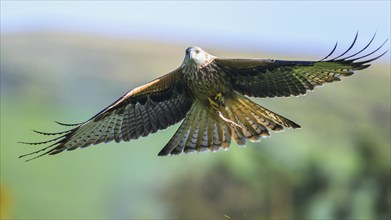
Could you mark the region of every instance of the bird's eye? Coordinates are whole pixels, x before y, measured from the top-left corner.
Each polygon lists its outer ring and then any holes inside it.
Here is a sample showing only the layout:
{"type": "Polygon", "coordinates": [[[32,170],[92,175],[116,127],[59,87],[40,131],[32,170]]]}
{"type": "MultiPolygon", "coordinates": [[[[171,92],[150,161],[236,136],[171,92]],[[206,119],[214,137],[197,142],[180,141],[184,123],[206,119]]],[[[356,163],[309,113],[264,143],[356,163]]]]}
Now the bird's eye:
{"type": "Polygon", "coordinates": [[[198,54],[200,53],[200,50],[197,49],[196,51],[195,49],[195,53],[198,54]]]}

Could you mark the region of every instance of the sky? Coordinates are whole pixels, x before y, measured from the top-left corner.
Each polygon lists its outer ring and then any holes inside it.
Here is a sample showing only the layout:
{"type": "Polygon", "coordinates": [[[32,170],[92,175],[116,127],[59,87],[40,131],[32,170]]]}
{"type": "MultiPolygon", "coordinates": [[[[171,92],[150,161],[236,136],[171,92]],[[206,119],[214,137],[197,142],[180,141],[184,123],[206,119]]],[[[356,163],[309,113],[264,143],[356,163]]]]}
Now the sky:
{"type": "MultiPolygon", "coordinates": [[[[165,42],[178,42],[184,44],[211,47],[256,51],[263,50],[279,52],[294,53],[300,52],[319,55],[327,54],[338,40],[341,50],[346,49],[352,41],[356,32],[359,31],[358,47],[367,43],[375,32],[378,33],[373,45],[379,45],[391,35],[390,26],[390,1],[237,1],[215,1],[211,2],[201,1],[184,2],[180,1],[149,1],[145,2],[131,1],[7,1],[1,0],[1,33],[14,33],[30,31],[71,31],[138,39],[147,39],[165,42]]],[[[388,56],[381,58],[389,60],[388,56]]],[[[385,47],[390,47],[388,42],[385,47]]]]}

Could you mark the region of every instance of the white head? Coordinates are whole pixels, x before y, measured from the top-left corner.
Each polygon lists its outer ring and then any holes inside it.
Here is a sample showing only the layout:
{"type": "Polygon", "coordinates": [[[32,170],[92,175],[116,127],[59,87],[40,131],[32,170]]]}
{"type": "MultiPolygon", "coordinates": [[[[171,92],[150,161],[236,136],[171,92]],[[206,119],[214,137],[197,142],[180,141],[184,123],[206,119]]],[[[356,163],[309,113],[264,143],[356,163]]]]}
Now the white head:
{"type": "Polygon", "coordinates": [[[200,48],[196,46],[193,46],[186,49],[186,53],[185,58],[182,65],[195,65],[198,67],[203,67],[210,63],[213,59],[213,56],[204,51],[200,48]]]}

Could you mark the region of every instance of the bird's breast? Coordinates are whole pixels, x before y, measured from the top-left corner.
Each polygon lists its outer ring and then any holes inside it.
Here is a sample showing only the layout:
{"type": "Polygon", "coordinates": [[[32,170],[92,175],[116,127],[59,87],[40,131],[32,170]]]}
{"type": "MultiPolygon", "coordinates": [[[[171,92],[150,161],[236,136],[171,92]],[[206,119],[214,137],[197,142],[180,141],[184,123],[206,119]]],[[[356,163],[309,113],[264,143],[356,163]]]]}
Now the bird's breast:
{"type": "Polygon", "coordinates": [[[231,88],[229,80],[227,76],[217,65],[210,64],[202,68],[189,68],[183,70],[184,81],[189,91],[193,97],[203,100],[207,100],[208,97],[213,97],[218,93],[226,94],[231,92],[231,88]]]}

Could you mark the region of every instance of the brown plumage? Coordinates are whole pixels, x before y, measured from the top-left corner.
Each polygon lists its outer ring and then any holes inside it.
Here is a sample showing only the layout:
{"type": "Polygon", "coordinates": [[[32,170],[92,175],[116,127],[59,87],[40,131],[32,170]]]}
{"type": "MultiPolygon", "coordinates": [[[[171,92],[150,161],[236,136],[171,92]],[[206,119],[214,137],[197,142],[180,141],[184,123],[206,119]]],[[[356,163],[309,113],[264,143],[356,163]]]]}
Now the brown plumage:
{"type": "Polygon", "coordinates": [[[354,46],[357,36],[347,51],[335,58],[326,60],[335,51],[336,45],[330,54],[320,61],[288,61],[268,59],[227,59],[215,57],[196,47],[187,48],[185,58],[181,66],[175,70],[144,85],[132,90],[87,121],[79,124],[59,124],[74,127],[67,131],[55,133],[36,132],[45,135],[59,135],[59,137],[43,142],[32,143],[28,142],[21,142],[30,145],[52,144],[37,151],[22,156],[43,152],[33,159],[48,154],[56,154],[66,150],[72,150],[104,142],[117,141],[127,141],[138,138],[168,127],[184,119],[178,130],[158,155],[162,156],[187,152],[213,151],[229,148],[232,138],[240,145],[245,145],[247,139],[254,142],[270,135],[270,131],[281,131],[285,128],[299,128],[299,125],[253,102],[245,96],[264,97],[295,96],[304,94],[315,87],[330,82],[339,81],[341,77],[350,76],[357,70],[368,68],[370,62],[384,55],[387,51],[371,59],[358,61],[378,51],[385,43],[375,50],[365,55],[358,57],[373,42],[374,36],[366,47],[352,55],[343,57],[354,46]]]}

